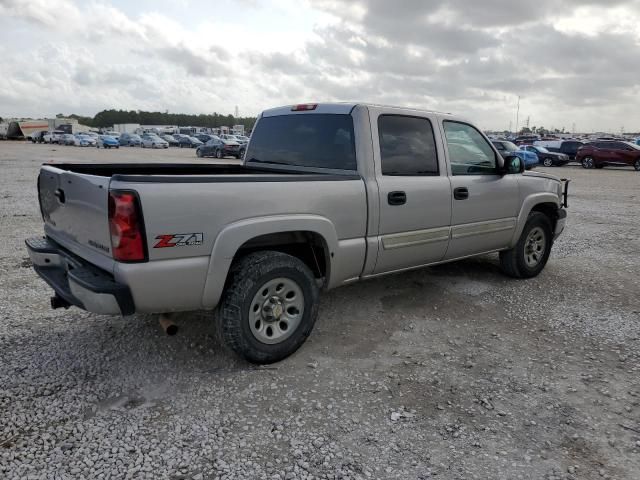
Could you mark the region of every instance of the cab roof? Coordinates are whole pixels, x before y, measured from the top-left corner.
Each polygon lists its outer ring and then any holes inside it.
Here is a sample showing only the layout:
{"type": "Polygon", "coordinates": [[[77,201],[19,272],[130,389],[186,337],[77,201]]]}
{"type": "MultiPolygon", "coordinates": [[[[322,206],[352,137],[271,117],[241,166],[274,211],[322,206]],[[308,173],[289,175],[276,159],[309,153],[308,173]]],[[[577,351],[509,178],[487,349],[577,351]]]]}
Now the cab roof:
{"type": "Polygon", "coordinates": [[[326,103],[310,103],[284,106],[268,109],[262,112],[262,117],[268,117],[295,114],[349,114],[358,106],[382,108],[389,109],[407,110],[425,113],[433,113],[450,116],[450,113],[439,112],[431,110],[385,105],[370,103],[331,102],[326,103]],[[298,107],[303,107],[298,110],[295,109],[298,107]]]}

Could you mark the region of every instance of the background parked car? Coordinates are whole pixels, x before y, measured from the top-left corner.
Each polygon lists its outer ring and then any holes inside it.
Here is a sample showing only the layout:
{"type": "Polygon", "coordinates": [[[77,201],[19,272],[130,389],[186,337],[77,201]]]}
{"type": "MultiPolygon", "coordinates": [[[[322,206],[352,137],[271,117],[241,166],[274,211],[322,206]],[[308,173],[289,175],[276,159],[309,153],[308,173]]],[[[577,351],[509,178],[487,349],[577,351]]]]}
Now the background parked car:
{"type": "Polygon", "coordinates": [[[102,147],[107,149],[114,148],[119,148],[119,140],[114,137],[107,135],[101,135],[98,139],[96,146],[98,148],[102,147]]]}
{"type": "Polygon", "coordinates": [[[492,142],[500,154],[505,158],[508,156],[516,156],[522,160],[523,160],[526,169],[530,170],[539,164],[538,156],[533,152],[523,150],[513,143],[509,141],[496,140],[492,142]]]}
{"type": "Polygon", "coordinates": [[[44,137],[48,132],[45,130],[41,131],[39,131],[35,132],[30,135],[30,138],[33,143],[43,143],[44,141],[44,137]]]}
{"type": "Polygon", "coordinates": [[[180,148],[185,148],[183,147],[191,148],[195,148],[203,144],[201,141],[194,137],[183,135],[178,140],[180,148]]]}
{"type": "Polygon", "coordinates": [[[51,132],[49,132],[43,136],[43,139],[44,143],[48,143],[51,144],[56,143],[60,143],[60,139],[66,134],[63,131],[55,130],[51,132]]]}
{"type": "Polygon", "coordinates": [[[120,132],[112,131],[107,131],[103,133],[106,135],[114,138],[118,141],[121,135],[121,133],[120,132]]]}
{"type": "Polygon", "coordinates": [[[514,143],[518,146],[525,145],[531,145],[536,141],[538,141],[540,137],[536,135],[522,135],[517,137],[516,137],[513,142],[514,143]]]}
{"type": "Polygon", "coordinates": [[[192,136],[196,138],[199,140],[204,144],[205,144],[212,139],[217,138],[215,135],[203,133],[202,133],[197,134],[192,136]]]}
{"type": "Polygon", "coordinates": [[[540,163],[546,167],[557,166],[562,166],[567,164],[570,160],[568,155],[560,153],[550,151],[544,147],[540,146],[524,145],[520,147],[523,151],[532,152],[536,154],[540,163]]]}
{"type": "Polygon", "coordinates": [[[62,135],[58,137],[57,143],[61,145],[74,145],[75,143],[75,136],[71,134],[62,134],[62,135]]]}
{"type": "Polygon", "coordinates": [[[169,145],[170,146],[177,146],[180,144],[179,143],[174,136],[169,134],[164,134],[166,135],[161,135],[161,138],[166,141],[169,145]]]}
{"type": "Polygon", "coordinates": [[[154,134],[144,134],[141,138],[141,146],[144,148],[169,148],[169,143],[162,139],[158,136],[154,134]]]}
{"type": "Polygon", "coordinates": [[[576,157],[576,161],[580,162],[583,167],[587,169],[595,168],[599,169],[608,166],[633,166],[636,171],[640,171],[640,146],[630,142],[616,141],[598,141],[588,143],[579,149],[576,157]]]}
{"type": "Polygon", "coordinates": [[[119,140],[119,144],[122,146],[137,146],[141,145],[141,139],[139,135],[135,134],[123,133],[122,135],[121,133],[119,140]]]}
{"type": "Polygon", "coordinates": [[[88,147],[89,146],[95,146],[97,143],[95,139],[91,136],[84,134],[81,133],[74,135],[74,143],[72,143],[76,146],[88,147]]]}
{"type": "Polygon", "coordinates": [[[584,143],[578,140],[549,140],[547,141],[538,141],[534,142],[534,146],[541,146],[546,148],[551,152],[561,153],[567,155],[571,161],[575,160],[578,149],[584,145],[584,143]]]}
{"type": "Polygon", "coordinates": [[[229,156],[233,156],[238,159],[241,158],[240,145],[238,142],[222,139],[218,137],[214,137],[205,144],[198,147],[195,154],[199,157],[215,157],[220,159],[229,156]]]}

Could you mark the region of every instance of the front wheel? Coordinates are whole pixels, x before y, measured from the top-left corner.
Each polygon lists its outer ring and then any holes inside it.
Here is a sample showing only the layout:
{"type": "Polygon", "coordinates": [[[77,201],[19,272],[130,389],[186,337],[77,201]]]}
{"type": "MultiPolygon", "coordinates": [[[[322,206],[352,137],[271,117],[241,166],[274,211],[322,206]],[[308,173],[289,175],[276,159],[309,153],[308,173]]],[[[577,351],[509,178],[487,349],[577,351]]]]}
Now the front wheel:
{"type": "Polygon", "coordinates": [[[581,163],[583,168],[588,169],[593,169],[595,165],[594,159],[592,157],[588,156],[583,158],[581,163]]]}
{"type": "Polygon", "coordinates": [[[515,247],[506,251],[500,252],[500,261],[503,271],[508,275],[515,278],[531,278],[537,276],[544,268],[548,260],[553,242],[553,234],[551,221],[546,215],[540,212],[532,212],[529,216],[522,233],[515,247]]]}
{"type": "Polygon", "coordinates": [[[543,161],[543,165],[546,167],[552,167],[553,165],[553,160],[550,158],[545,158],[543,161]]]}
{"type": "Polygon", "coordinates": [[[217,159],[222,159],[223,157],[222,151],[218,149],[218,151],[217,149],[215,155],[217,159]]]}
{"type": "Polygon", "coordinates": [[[305,341],[312,331],[318,312],[319,289],[313,274],[306,264],[297,258],[280,252],[270,251],[262,251],[249,254],[235,263],[231,270],[228,285],[223,295],[219,310],[222,334],[226,344],[240,356],[252,363],[267,364],[279,361],[294,353],[305,341]]]}
{"type": "Polygon", "coordinates": [[[202,150],[198,149],[196,151],[196,155],[199,159],[200,158],[203,156],[201,151],[202,150]]]}
{"type": "Polygon", "coordinates": [[[634,164],[634,168],[636,171],[640,171],[640,159],[637,159],[634,164]]]}

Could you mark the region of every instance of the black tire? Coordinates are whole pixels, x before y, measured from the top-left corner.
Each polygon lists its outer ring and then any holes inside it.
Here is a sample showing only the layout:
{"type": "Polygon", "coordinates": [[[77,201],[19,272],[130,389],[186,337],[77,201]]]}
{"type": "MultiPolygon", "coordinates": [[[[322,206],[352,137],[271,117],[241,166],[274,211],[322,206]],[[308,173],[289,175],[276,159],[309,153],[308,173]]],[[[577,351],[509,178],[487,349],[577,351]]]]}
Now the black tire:
{"type": "Polygon", "coordinates": [[[546,157],[543,161],[543,165],[546,167],[550,167],[554,166],[553,159],[546,157]]]}
{"type": "Polygon", "coordinates": [[[634,164],[634,168],[636,171],[640,171],[640,159],[637,159],[634,164]]]}
{"type": "Polygon", "coordinates": [[[590,169],[594,168],[595,164],[593,157],[589,156],[587,156],[582,159],[581,163],[582,167],[586,169],[590,169]]]}
{"type": "Polygon", "coordinates": [[[318,313],[319,288],[312,272],[301,260],[288,254],[272,251],[263,251],[249,254],[241,258],[232,266],[227,284],[219,308],[222,336],[227,346],[240,356],[250,362],[260,364],[267,364],[279,361],[294,353],[305,341],[313,329],[318,313]],[[249,314],[254,297],[268,282],[281,277],[294,283],[301,289],[304,299],[304,310],[300,321],[291,334],[278,343],[269,344],[261,342],[252,331],[249,314]]]}
{"type": "Polygon", "coordinates": [[[548,216],[540,212],[535,211],[530,213],[522,233],[515,247],[509,250],[500,252],[500,264],[505,274],[515,278],[531,278],[536,276],[544,269],[549,257],[553,243],[553,235],[552,224],[548,216]],[[540,229],[544,234],[544,250],[538,262],[535,266],[528,264],[526,259],[527,245],[530,235],[535,229],[540,229]]]}
{"type": "Polygon", "coordinates": [[[217,151],[216,149],[215,155],[217,159],[222,159],[223,157],[222,151],[219,148],[217,151]]]}
{"type": "Polygon", "coordinates": [[[196,155],[198,158],[202,158],[203,155],[202,154],[201,150],[199,149],[196,150],[196,155]]]}

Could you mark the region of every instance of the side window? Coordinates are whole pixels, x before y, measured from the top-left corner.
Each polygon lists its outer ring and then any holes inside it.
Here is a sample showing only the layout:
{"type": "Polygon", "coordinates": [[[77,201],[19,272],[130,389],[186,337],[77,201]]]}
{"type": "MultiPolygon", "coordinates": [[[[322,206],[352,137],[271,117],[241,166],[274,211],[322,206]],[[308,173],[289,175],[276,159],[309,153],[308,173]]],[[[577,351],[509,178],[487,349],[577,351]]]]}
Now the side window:
{"type": "Polygon", "coordinates": [[[444,121],[444,127],[451,166],[453,175],[495,175],[497,172],[497,162],[495,153],[489,144],[477,129],[467,124],[450,121],[444,121]]]}
{"type": "Polygon", "coordinates": [[[427,119],[423,118],[395,115],[381,115],[378,120],[379,140],[381,152],[382,175],[412,176],[431,175],[438,175],[439,171],[434,133],[431,122],[427,119]]]}

